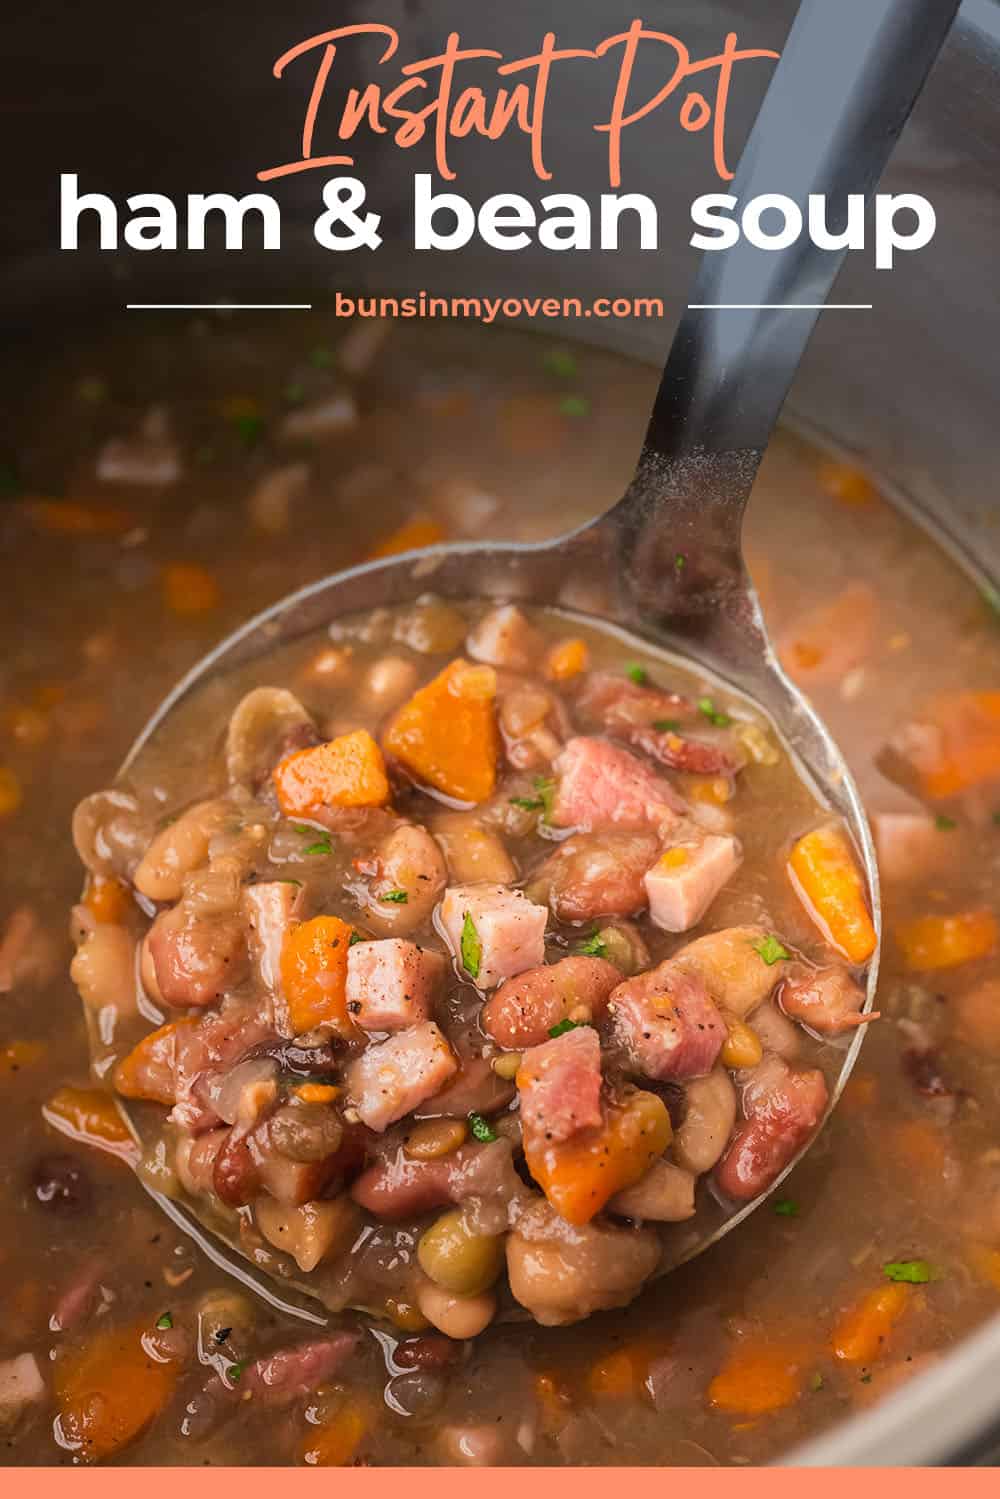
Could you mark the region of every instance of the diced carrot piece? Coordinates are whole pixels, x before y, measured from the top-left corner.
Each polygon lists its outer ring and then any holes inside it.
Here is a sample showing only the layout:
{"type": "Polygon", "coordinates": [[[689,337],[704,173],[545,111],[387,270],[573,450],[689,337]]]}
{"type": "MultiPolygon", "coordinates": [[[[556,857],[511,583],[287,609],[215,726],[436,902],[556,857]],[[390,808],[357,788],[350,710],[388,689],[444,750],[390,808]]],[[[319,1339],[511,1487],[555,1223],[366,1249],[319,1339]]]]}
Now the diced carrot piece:
{"type": "Polygon", "coordinates": [[[1000,690],[946,692],[933,698],[908,730],[899,736],[901,753],[912,769],[922,794],[931,799],[950,799],[976,786],[1000,779],[1000,690]]]}
{"type": "Polygon", "coordinates": [[[850,585],[833,599],[815,606],[796,620],[779,640],[779,654],[786,669],[795,679],[809,682],[836,681],[863,662],[870,652],[874,636],[876,617],[876,599],[873,591],[865,584],[856,583],[850,585]]]}
{"type": "Polygon", "coordinates": [[[13,1074],[40,1061],[46,1053],[46,1045],[37,1041],[22,1041],[8,1043],[0,1049],[0,1073],[13,1074]]]}
{"type": "Polygon", "coordinates": [[[396,555],[412,550],[416,550],[434,545],[446,539],[446,530],[440,522],[432,518],[424,516],[415,516],[408,522],[399,527],[374,548],[369,555],[372,560],[396,555]]]}
{"type": "Polygon", "coordinates": [[[873,1073],[856,1073],[848,1080],[843,1090],[840,1107],[851,1115],[868,1113],[875,1105],[878,1098],[878,1079],[873,1073]]]}
{"type": "Polygon", "coordinates": [[[733,796],[733,783],[725,777],[714,777],[712,778],[693,778],[687,783],[686,792],[689,800],[704,804],[719,806],[725,805],[733,796]]]}
{"type": "Polygon", "coordinates": [[[296,1097],[305,1103],[311,1103],[328,1104],[334,1102],[340,1095],[342,1090],[334,1085],[314,1083],[303,1083],[292,1089],[296,1097]]]}
{"type": "Polygon", "coordinates": [[[1000,1056],[1000,978],[987,977],[953,998],[950,1004],[953,1017],[954,1034],[964,1044],[973,1048],[982,1055],[996,1058],[1000,1056]]]}
{"type": "Polygon", "coordinates": [[[22,791],[20,783],[14,771],[5,766],[0,766],[0,817],[12,815],[19,809],[22,801],[22,791]]]}
{"type": "Polygon", "coordinates": [[[864,885],[849,838],[837,823],[829,823],[808,833],[794,845],[788,866],[793,885],[809,915],[829,942],[852,963],[863,963],[873,954],[877,939],[867,904],[864,885]]]}
{"type": "Polygon", "coordinates": [[[340,1036],[349,1037],[359,1034],[348,1014],[346,998],[347,959],[352,930],[349,924],[334,916],[322,915],[294,926],[285,937],[280,960],[282,987],[295,1033],[302,1034],[321,1024],[330,1025],[340,1036]]]}
{"type": "Polygon", "coordinates": [[[125,1098],[142,1099],[172,1106],[176,1101],[170,1076],[170,1070],[165,1068],[161,1087],[151,1080],[153,1076],[149,1064],[158,1053],[162,1055],[168,1051],[170,1040],[181,1027],[196,1024],[195,1016],[184,1016],[162,1026],[142,1038],[137,1044],[116,1066],[113,1078],[115,1090],[125,1098]]]}
{"type": "Polygon", "coordinates": [[[385,805],[390,793],[382,752],[367,730],[357,730],[320,745],[295,752],[281,760],[272,775],[281,807],[286,816],[309,816],[325,807],[353,808],[385,805]]]}
{"type": "Polygon", "coordinates": [[[83,898],[83,903],[99,924],[122,924],[132,905],[132,899],[129,887],[116,878],[93,874],[88,881],[87,888],[83,898]]]}
{"type": "Polygon", "coordinates": [[[80,1350],[61,1355],[54,1364],[53,1375],[60,1440],[83,1462],[98,1462],[112,1456],[139,1436],[169,1403],[180,1374],[179,1362],[165,1362],[149,1353],[143,1341],[150,1331],[145,1323],[137,1322],[123,1326],[101,1328],[80,1350]]]}
{"type": "Polygon", "coordinates": [[[486,800],[494,791],[499,747],[494,705],[495,676],[460,659],[450,663],[436,678],[419,690],[396,713],[383,737],[383,747],[421,783],[461,802],[476,803],[486,800]]]}
{"type": "Polygon", "coordinates": [[[345,1466],[351,1462],[369,1429],[370,1419],[368,1411],[352,1401],[346,1405],[322,1426],[310,1430],[302,1445],[301,1460],[305,1465],[325,1467],[345,1466]]]}
{"type": "Polygon", "coordinates": [[[656,1351],[649,1339],[638,1339],[599,1358],[591,1366],[587,1375],[587,1387],[591,1394],[611,1398],[638,1398],[642,1393],[652,1359],[656,1351]]]}
{"type": "Polygon", "coordinates": [[[935,971],[953,968],[965,963],[988,956],[996,947],[999,932],[996,918],[990,910],[981,909],[947,916],[931,914],[902,923],[896,929],[895,936],[907,967],[915,971],[935,971]]]}
{"type": "Polygon", "coordinates": [[[66,1086],[60,1089],[47,1100],[42,1109],[43,1116],[48,1124],[74,1139],[124,1158],[133,1158],[137,1152],[135,1141],[120,1115],[111,1096],[101,1090],[66,1086]]]}
{"type": "Polygon", "coordinates": [[[860,469],[844,463],[826,459],[820,465],[817,476],[822,487],[831,497],[850,508],[869,508],[880,500],[879,491],[860,469]]]}
{"type": "Polygon", "coordinates": [[[220,601],[220,589],[217,579],[209,570],[197,564],[173,563],[164,567],[162,575],[163,594],[166,605],[173,613],[183,616],[192,616],[207,612],[217,607],[220,601]]]}
{"type": "Polygon", "coordinates": [[[546,675],[551,679],[557,681],[565,681],[581,674],[588,669],[589,661],[589,650],[585,641],[576,637],[558,642],[549,652],[546,659],[545,668],[546,675]]]}
{"type": "Polygon", "coordinates": [[[64,701],[67,695],[67,684],[59,681],[51,680],[39,683],[34,693],[34,700],[37,707],[44,712],[56,707],[64,701]]]}
{"type": "Polygon", "coordinates": [[[978,1277],[1000,1292],[1000,1250],[980,1243],[971,1243],[968,1247],[968,1259],[971,1267],[978,1277]]]}
{"type": "Polygon", "coordinates": [[[757,1417],[786,1408],[794,1404],[802,1394],[807,1355],[803,1348],[794,1344],[743,1341],[736,1346],[724,1365],[710,1382],[707,1393],[709,1405],[733,1415],[757,1417]]]}
{"type": "Polygon", "coordinates": [[[882,1353],[892,1331],[914,1300],[914,1287],[906,1283],[895,1282],[878,1287],[866,1295],[837,1320],[831,1338],[831,1349],[834,1357],[846,1363],[868,1366],[882,1353]]]}
{"type": "Polygon", "coordinates": [[[135,518],[132,513],[120,507],[63,500],[35,500],[27,503],[25,509],[39,528],[49,533],[73,536],[94,535],[123,535],[135,526],[135,518]]]}
{"type": "Polygon", "coordinates": [[[949,1163],[949,1157],[942,1129],[925,1119],[910,1119],[891,1125],[886,1134],[886,1144],[889,1155],[906,1168],[909,1179],[919,1177],[940,1187],[949,1163]]]}
{"type": "Polygon", "coordinates": [[[618,1192],[635,1183],[666,1148],[673,1136],[666,1106],[657,1095],[635,1089],[619,1101],[606,1106],[603,1126],[579,1131],[562,1142],[547,1142],[544,1137],[525,1140],[525,1159],[529,1170],[558,1214],[574,1225],[587,1223],[618,1192]]]}

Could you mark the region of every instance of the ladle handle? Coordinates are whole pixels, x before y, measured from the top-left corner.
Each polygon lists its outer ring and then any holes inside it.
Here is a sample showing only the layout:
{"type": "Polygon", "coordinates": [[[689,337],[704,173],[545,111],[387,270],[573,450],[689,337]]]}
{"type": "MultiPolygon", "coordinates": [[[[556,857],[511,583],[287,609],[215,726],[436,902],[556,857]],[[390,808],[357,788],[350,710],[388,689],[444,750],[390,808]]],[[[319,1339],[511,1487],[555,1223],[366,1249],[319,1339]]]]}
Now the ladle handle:
{"type": "MultiPolygon", "coordinates": [[[[803,0],[729,189],[740,207],[759,195],[780,194],[795,202],[807,226],[810,195],[824,195],[831,233],[845,226],[850,195],[871,195],[956,14],[960,0],[803,0]]],[[[848,250],[819,248],[805,231],[784,249],[755,248],[743,235],[731,249],[704,252],[686,310],[674,339],[649,423],[646,448],[664,456],[764,450],[819,314],[848,250]]]]}
{"type": "MultiPolygon", "coordinates": [[[[732,248],[705,252],[667,360],[635,475],[624,498],[595,529],[598,546],[611,528],[630,608],[636,618],[663,621],[692,639],[727,632],[726,654],[752,656],[761,649],[762,629],[755,601],[748,591],[740,544],[743,513],[757,470],[799,362],[848,249],[820,249],[804,231],[783,249],[760,249],[741,236],[732,248]]],[[[810,195],[824,195],[831,233],[845,226],[849,195],[870,196],[958,9],[959,0],[803,0],[729,189],[738,208],[760,195],[779,193],[796,204],[807,226],[810,195]]],[[[865,312],[843,312],[832,316],[863,317],[865,312]]]]}

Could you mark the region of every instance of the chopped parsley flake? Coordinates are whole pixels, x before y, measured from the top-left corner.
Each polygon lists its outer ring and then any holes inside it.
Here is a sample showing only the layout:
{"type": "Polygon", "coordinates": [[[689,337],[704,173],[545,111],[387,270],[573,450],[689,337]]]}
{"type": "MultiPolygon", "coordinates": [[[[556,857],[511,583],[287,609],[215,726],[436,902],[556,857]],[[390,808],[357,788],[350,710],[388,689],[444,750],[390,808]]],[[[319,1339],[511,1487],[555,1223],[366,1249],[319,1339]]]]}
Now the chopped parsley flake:
{"type": "Polygon", "coordinates": [[[321,369],[329,368],[332,365],[334,357],[332,352],[327,346],[320,346],[311,351],[309,357],[310,363],[315,367],[321,369]]]}
{"type": "Polygon", "coordinates": [[[461,933],[460,944],[460,951],[462,967],[474,980],[478,978],[480,970],[482,954],[482,945],[477,929],[470,913],[466,912],[461,933]]]}
{"type": "Polygon", "coordinates": [[[686,565],[687,561],[685,554],[681,553],[677,553],[674,560],[675,570],[679,572],[683,570],[686,565]]]}
{"type": "Polygon", "coordinates": [[[243,412],[239,414],[234,420],[233,424],[240,439],[245,447],[252,448],[258,443],[263,433],[264,425],[262,417],[256,414],[243,412]]]}
{"type": "Polygon", "coordinates": [[[279,877],[277,882],[282,883],[286,883],[301,888],[302,882],[297,879],[289,877],[279,877]]]}
{"type": "Polygon", "coordinates": [[[546,351],[543,361],[545,367],[548,372],[561,378],[573,378],[577,373],[577,362],[575,356],[568,350],[560,348],[553,348],[546,351]]]}
{"type": "Polygon", "coordinates": [[[348,945],[349,948],[364,940],[361,935],[356,930],[352,930],[349,938],[348,945]]]}
{"type": "Polygon", "coordinates": [[[631,681],[639,685],[643,685],[647,680],[648,673],[644,667],[637,663],[633,663],[626,666],[625,673],[631,681]]]}
{"type": "Polygon", "coordinates": [[[497,1140],[498,1136],[486,1118],[478,1113],[471,1113],[468,1117],[468,1124],[470,1132],[476,1140],[486,1144],[497,1140]]]}
{"type": "Polygon", "coordinates": [[[284,399],[287,405],[294,406],[300,404],[304,398],[305,393],[304,386],[298,382],[291,382],[285,387],[284,394],[284,399]]]}
{"type": "Polygon", "coordinates": [[[773,1210],[776,1215],[791,1218],[798,1217],[800,1213],[800,1206],[798,1202],[792,1199],[779,1199],[774,1203],[773,1210]]]}
{"type": "Polygon", "coordinates": [[[393,889],[380,896],[380,901],[395,904],[405,904],[408,900],[408,893],[402,889],[393,889]]]}
{"type": "Polygon", "coordinates": [[[675,733],[680,729],[681,725],[679,720],[673,719],[654,720],[653,727],[657,732],[666,733],[675,733]]]}
{"type": "Polygon", "coordinates": [[[775,935],[769,934],[758,942],[752,944],[754,950],[767,966],[771,966],[780,961],[788,960],[791,955],[775,935]]]}
{"type": "Polygon", "coordinates": [[[576,418],[586,417],[590,410],[590,403],[589,399],[581,395],[574,394],[565,396],[560,402],[559,407],[561,413],[567,417],[576,418]]]}
{"type": "Polygon", "coordinates": [[[605,958],[607,954],[607,944],[602,938],[599,931],[595,931],[589,938],[577,947],[577,952],[581,955],[586,955],[601,958],[605,958]]]}
{"type": "Polygon", "coordinates": [[[995,825],[1000,825],[1000,810],[995,810],[992,815],[992,820],[995,825]]]}
{"type": "Polygon", "coordinates": [[[329,855],[333,853],[333,846],[329,837],[323,837],[305,848],[303,852],[306,856],[329,855]]]}
{"type": "Polygon", "coordinates": [[[954,830],[958,825],[957,821],[953,818],[940,812],[935,818],[935,824],[938,829],[944,831],[954,830]]]}
{"type": "Polygon", "coordinates": [[[574,1021],[567,1017],[551,1027],[548,1033],[551,1039],[555,1039],[564,1034],[577,1028],[580,1023],[574,1021]]]}
{"type": "Polygon", "coordinates": [[[529,811],[541,811],[543,815],[542,820],[548,822],[551,817],[555,788],[555,783],[551,778],[543,777],[534,777],[533,786],[536,794],[532,797],[513,797],[509,799],[510,804],[529,811]]]}
{"type": "Polygon", "coordinates": [[[824,1388],[824,1378],[821,1373],[817,1372],[812,1375],[810,1382],[810,1389],[814,1392],[818,1392],[824,1388]]]}
{"type": "Polygon", "coordinates": [[[247,1361],[242,1361],[229,1365],[226,1369],[226,1374],[230,1381],[235,1384],[239,1382],[247,1365],[247,1361]]]}
{"type": "Polygon", "coordinates": [[[993,587],[988,585],[982,589],[982,598],[989,609],[995,614],[1000,616],[1000,591],[993,587]]]}
{"type": "Polygon", "coordinates": [[[707,696],[700,699],[697,704],[698,709],[707,720],[715,726],[721,728],[728,727],[732,721],[730,716],[723,711],[717,709],[712,698],[707,696]]]}
{"type": "Polygon", "coordinates": [[[155,1324],[156,1329],[161,1330],[168,1330],[172,1329],[174,1325],[172,1315],[170,1311],[165,1311],[157,1320],[155,1324]]]}
{"type": "Polygon", "coordinates": [[[910,1261],[888,1262],[882,1266],[883,1274],[891,1281],[899,1283],[926,1284],[938,1278],[938,1273],[927,1260],[911,1260],[910,1261]]]}

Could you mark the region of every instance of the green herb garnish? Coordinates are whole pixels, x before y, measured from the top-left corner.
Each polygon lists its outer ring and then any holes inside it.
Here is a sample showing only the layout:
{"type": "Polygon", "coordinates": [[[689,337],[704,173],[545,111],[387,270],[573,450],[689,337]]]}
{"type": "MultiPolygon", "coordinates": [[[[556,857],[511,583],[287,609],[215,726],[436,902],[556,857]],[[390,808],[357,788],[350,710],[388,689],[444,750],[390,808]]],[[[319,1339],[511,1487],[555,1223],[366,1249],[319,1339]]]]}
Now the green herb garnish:
{"type": "Polygon", "coordinates": [[[301,888],[302,884],[300,880],[289,877],[279,877],[277,882],[282,883],[286,883],[301,888]]]}
{"type": "Polygon", "coordinates": [[[22,487],[18,472],[13,463],[1,462],[0,467],[0,497],[10,498],[20,494],[22,487]]]}
{"type": "Polygon", "coordinates": [[[869,1371],[860,1376],[860,1382],[867,1385],[871,1383],[872,1375],[869,1371]]]}
{"type": "Polygon", "coordinates": [[[939,830],[946,831],[954,830],[958,825],[957,821],[953,818],[940,812],[935,818],[935,825],[939,830]]]}
{"type": "Polygon", "coordinates": [[[590,410],[590,400],[582,395],[567,395],[559,402],[559,409],[562,414],[569,417],[578,419],[587,416],[590,410]]]}
{"type": "Polygon", "coordinates": [[[408,892],[402,889],[393,889],[380,896],[379,899],[383,902],[395,904],[405,904],[408,900],[408,892]]]}
{"type": "Polygon", "coordinates": [[[1000,591],[991,586],[987,585],[981,590],[981,595],[988,608],[996,615],[1000,615],[1000,591]]]}
{"type": "Polygon", "coordinates": [[[253,413],[241,413],[234,420],[233,424],[240,439],[245,447],[252,448],[258,443],[263,433],[264,427],[263,417],[253,413]]]}
{"type": "Polygon", "coordinates": [[[707,696],[700,699],[697,704],[698,709],[707,720],[717,727],[728,727],[732,721],[729,715],[723,711],[717,709],[712,698],[707,696]]]}
{"type": "Polygon", "coordinates": [[[333,853],[333,846],[329,837],[323,837],[305,848],[303,852],[306,856],[329,855],[333,853]]]}
{"type": "Polygon", "coordinates": [[[675,570],[679,572],[683,570],[686,565],[687,561],[685,554],[681,553],[676,553],[674,561],[675,570]]]}
{"type": "Polygon", "coordinates": [[[600,958],[605,958],[607,954],[607,944],[602,938],[599,931],[595,931],[589,938],[578,946],[576,950],[578,954],[592,956],[600,958]]]}
{"type": "Polygon", "coordinates": [[[350,948],[364,940],[360,933],[352,929],[347,946],[350,948]]]}
{"type": "Polygon", "coordinates": [[[774,1203],[773,1208],[774,1213],[779,1216],[791,1218],[798,1217],[800,1213],[800,1206],[798,1202],[792,1199],[779,1199],[774,1203]]]}
{"type": "Polygon", "coordinates": [[[323,369],[328,368],[334,363],[334,356],[332,351],[326,346],[320,346],[315,348],[310,352],[309,357],[310,363],[316,368],[323,369]]]}
{"type": "Polygon", "coordinates": [[[574,1021],[568,1017],[549,1028],[549,1033],[550,1038],[555,1039],[564,1034],[577,1028],[580,1023],[574,1021]]]}
{"type": "Polygon", "coordinates": [[[170,1311],[165,1311],[157,1320],[155,1324],[156,1329],[161,1330],[168,1330],[172,1329],[174,1325],[172,1315],[170,1311]]]}
{"type": "Polygon", "coordinates": [[[918,1284],[926,1284],[938,1278],[938,1273],[927,1260],[912,1260],[910,1261],[888,1262],[882,1266],[883,1274],[891,1281],[899,1283],[918,1284]]]}
{"type": "Polygon", "coordinates": [[[573,378],[577,373],[577,362],[575,356],[568,350],[560,348],[553,348],[546,351],[543,360],[544,367],[551,373],[561,378],[573,378]]]}
{"type": "Polygon", "coordinates": [[[791,955],[775,935],[769,934],[758,942],[752,944],[754,950],[769,967],[780,961],[788,960],[791,955]]]}
{"type": "Polygon", "coordinates": [[[817,1372],[812,1375],[810,1382],[810,1388],[813,1392],[817,1392],[823,1389],[824,1385],[824,1378],[821,1373],[817,1372]]]}
{"type": "Polygon", "coordinates": [[[230,1381],[235,1384],[239,1382],[247,1366],[247,1361],[242,1361],[229,1365],[226,1369],[226,1374],[230,1381]]]}
{"type": "Polygon", "coordinates": [[[470,913],[466,912],[461,933],[460,944],[460,952],[462,965],[464,969],[474,980],[478,978],[480,970],[482,954],[482,945],[477,929],[470,913]]]}
{"type": "Polygon", "coordinates": [[[643,685],[647,680],[648,673],[644,667],[637,663],[631,663],[625,669],[625,673],[630,680],[638,685],[643,685]]]}
{"type": "Polygon", "coordinates": [[[468,1117],[468,1124],[470,1132],[475,1139],[483,1143],[489,1143],[497,1140],[498,1136],[486,1118],[478,1113],[471,1113],[468,1117]]]}
{"type": "Polygon", "coordinates": [[[285,403],[291,406],[298,405],[303,401],[305,393],[304,386],[298,382],[291,382],[285,387],[284,394],[285,403]]]}
{"type": "Polygon", "coordinates": [[[681,725],[679,720],[671,719],[655,720],[652,726],[657,732],[666,733],[675,733],[680,729],[681,725]]]}
{"type": "Polygon", "coordinates": [[[551,817],[555,787],[555,783],[552,779],[544,777],[534,777],[533,784],[536,793],[535,797],[515,797],[509,798],[510,804],[529,811],[541,811],[543,815],[543,821],[549,821],[551,817]]]}
{"type": "Polygon", "coordinates": [[[300,823],[293,823],[292,825],[295,832],[303,835],[310,836],[316,831],[311,825],[300,823]]]}

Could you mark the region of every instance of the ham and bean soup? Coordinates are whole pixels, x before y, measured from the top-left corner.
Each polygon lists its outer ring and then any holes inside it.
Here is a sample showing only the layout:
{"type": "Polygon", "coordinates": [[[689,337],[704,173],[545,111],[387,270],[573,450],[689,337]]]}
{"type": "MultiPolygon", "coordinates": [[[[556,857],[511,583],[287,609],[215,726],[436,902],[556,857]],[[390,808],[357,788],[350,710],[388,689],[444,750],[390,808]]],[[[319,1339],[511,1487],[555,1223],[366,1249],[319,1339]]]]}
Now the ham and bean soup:
{"type": "Polygon", "coordinates": [[[328,348],[223,321],[119,346],[75,349],[8,394],[20,441],[3,470],[0,713],[0,1046],[5,1317],[0,1332],[0,1419],[9,1463],[730,1464],[765,1461],[898,1386],[995,1309],[1000,1290],[1000,1017],[994,875],[1000,855],[1000,657],[992,604],[855,469],[786,436],[769,457],[748,522],[751,562],[782,657],[833,727],[857,774],[876,829],[887,934],[876,1014],[866,1012],[866,971],[876,940],[855,850],[752,703],[570,609],[424,597],[280,647],[196,691],[117,781],[114,768],[157,698],[231,625],[323,571],[449,536],[536,536],[563,530],[619,493],[655,377],[606,355],[505,335],[420,335],[363,322],[328,348]],[[859,1026],[869,1035],[824,1137],[744,1226],[686,1264],[689,1255],[777,1181],[818,1131],[859,1026]]]}

